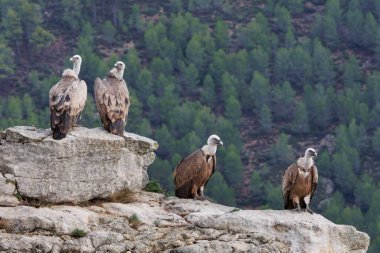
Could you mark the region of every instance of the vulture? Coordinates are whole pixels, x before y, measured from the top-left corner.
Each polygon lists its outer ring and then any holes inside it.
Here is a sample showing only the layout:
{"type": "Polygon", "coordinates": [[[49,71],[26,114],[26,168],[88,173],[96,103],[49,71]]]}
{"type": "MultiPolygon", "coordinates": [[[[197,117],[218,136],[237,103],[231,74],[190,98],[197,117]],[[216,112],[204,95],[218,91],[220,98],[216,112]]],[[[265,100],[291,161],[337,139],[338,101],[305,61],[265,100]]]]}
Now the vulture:
{"type": "Polygon", "coordinates": [[[312,148],[308,148],[305,152],[304,157],[300,157],[297,161],[288,167],[284,172],[282,178],[282,187],[284,204],[284,208],[294,210],[300,212],[301,208],[310,213],[313,214],[313,212],[309,206],[311,200],[317,187],[318,179],[318,172],[317,168],[314,164],[314,158],[317,157],[317,152],[312,148]]]}
{"type": "Polygon", "coordinates": [[[105,129],[111,133],[123,137],[129,109],[130,105],[129,92],[126,83],[123,78],[124,70],[126,65],[121,61],[117,61],[115,64],[113,69],[108,73],[107,77],[102,80],[100,78],[96,78],[94,88],[95,99],[98,112],[101,120],[105,129]]]}
{"type": "Polygon", "coordinates": [[[206,198],[204,195],[204,189],[215,170],[216,164],[216,153],[218,145],[224,145],[220,138],[216,135],[212,135],[207,139],[207,144],[190,155],[181,160],[175,169],[174,173],[175,195],[180,198],[192,198],[200,200],[205,200],[206,198]]]}
{"type": "Polygon", "coordinates": [[[70,129],[75,126],[85,105],[87,97],[87,86],[85,82],[79,79],[79,74],[82,60],[79,55],[75,55],[70,58],[70,60],[73,64],[73,69],[67,69],[63,72],[61,80],[50,89],[49,94],[49,104],[51,117],[50,121],[54,139],[59,140],[65,138],[70,129]]]}

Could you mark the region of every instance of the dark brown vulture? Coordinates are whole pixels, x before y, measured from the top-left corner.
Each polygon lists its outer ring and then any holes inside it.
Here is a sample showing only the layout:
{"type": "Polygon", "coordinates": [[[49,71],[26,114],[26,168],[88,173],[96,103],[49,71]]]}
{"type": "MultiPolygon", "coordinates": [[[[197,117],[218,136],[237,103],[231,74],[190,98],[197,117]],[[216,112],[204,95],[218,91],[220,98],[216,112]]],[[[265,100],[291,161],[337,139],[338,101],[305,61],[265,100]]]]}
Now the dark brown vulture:
{"type": "Polygon", "coordinates": [[[79,55],[75,55],[69,59],[73,64],[73,69],[68,69],[63,72],[61,80],[49,90],[49,103],[51,118],[51,129],[53,132],[53,138],[59,140],[65,138],[70,129],[75,126],[85,105],[87,97],[87,85],[83,80],[79,80],[79,74],[82,60],[79,55]]]}
{"type": "Polygon", "coordinates": [[[127,120],[128,113],[130,105],[129,92],[126,83],[123,78],[125,66],[123,62],[119,61],[115,63],[114,68],[110,71],[105,79],[96,78],[94,87],[95,99],[98,112],[101,120],[105,129],[111,133],[120,136],[124,137],[124,131],[127,120]]]}
{"type": "Polygon", "coordinates": [[[216,166],[216,153],[218,145],[224,145],[220,138],[216,135],[211,135],[208,139],[207,144],[200,149],[185,158],[181,160],[175,169],[174,173],[175,195],[180,198],[192,198],[196,199],[205,200],[206,198],[204,195],[204,188],[215,170],[216,166]]]}
{"type": "Polygon", "coordinates": [[[316,151],[312,148],[308,148],[305,152],[304,157],[300,157],[297,161],[288,167],[286,171],[284,171],[282,179],[282,185],[284,204],[284,209],[290,209],[298,211],[301,211],[301,208],[308,212],[312,214],[313,213],[309,206],[311,200],[317,187],[318,179],[318,172],[317,168],[314,164],[314,159],[317,155],[316,151]]]}

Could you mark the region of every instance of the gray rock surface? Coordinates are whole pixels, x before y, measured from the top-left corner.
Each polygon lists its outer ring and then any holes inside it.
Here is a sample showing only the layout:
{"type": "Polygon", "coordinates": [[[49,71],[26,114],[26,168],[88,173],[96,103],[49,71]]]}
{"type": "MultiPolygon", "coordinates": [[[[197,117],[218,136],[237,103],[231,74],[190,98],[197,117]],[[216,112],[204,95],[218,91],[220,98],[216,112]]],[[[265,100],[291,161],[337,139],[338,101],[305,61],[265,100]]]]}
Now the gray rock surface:
{"type": "MultiPolygon", "coordinates": [[[[17,192],[24,197],[37,199],[43,202],[50,202],[54,203],[69,202],[74,203],[87,201],[96,198],[107,198],[124,191],[139,192],[148,182],[147,168],[155,159],[154,151],[158,146],[156,141],[131,133],[125,133],[124,138],[113,135],[101,128],[89,129],[82,127],[76,127],[69,133],[65,139],[59,141],[52,139],[50,130],[40,129],[33,127],[21,127],[10,127],[1,134],[0,147],[0,171],[3,175],[7,173],[13,175],[17,185],[17,192]]],[[[0,187],[4,185],[0,176],[0,187]]],[[[2,194],[0,189],[0,195],[10,197],[6,194],[2,194]]],[[[0,197],[0,205],[3,201],[0,197]]]]}
{"type": "Polygon", "coordinates": [[[185,200],[142,191],[134,197],[136,202],[130,203],[99,203],[85,207],[71,206],[53,206],[40,208],[20,206],[16,207],[0,207],[0,252],[166,252],[200,253],[205,252],[266,252],[289,253],[298,252],[303,253],[366,252],[369,244],[369,238],[367,234],[357,231],[353,226],[337,225],[317,214],[297,213],[290,211],[260,210],[242,210],[205,201],[185,200]],[[73,229],[80,229],[87,233],[83,238],[75,238],[70,235],[73,229]],[[137,225],[132,223],[131,216],[140,221],[137,225]]]}
{"type": "Polygon", "coordinates": [[[13,195],[16,193],[16,188],[15,184],[16,184],[14,177],[13,178],[11,174],[6,174],[3,176],[0,172],[0,206],[17,206],[19,203],[18,199],[13,195]]]}

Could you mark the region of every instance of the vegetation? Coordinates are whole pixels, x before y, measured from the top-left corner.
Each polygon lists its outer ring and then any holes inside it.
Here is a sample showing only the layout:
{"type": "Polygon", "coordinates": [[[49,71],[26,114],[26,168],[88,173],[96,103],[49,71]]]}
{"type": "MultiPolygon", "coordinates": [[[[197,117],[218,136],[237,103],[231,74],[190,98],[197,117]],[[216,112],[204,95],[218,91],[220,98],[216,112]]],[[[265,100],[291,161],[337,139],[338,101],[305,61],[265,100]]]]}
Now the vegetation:
{"type": "Polygon", "coordinates": [[[149,181],[147,185],[145,186],[144,190],[149,192],[164,193],[164,191],[159,183],[160,182],[154,181],[149,181]]]}
{"type": "Polygon", "coordinates": [[[139,225],[141,225],[142,222],[141,221],[137,215],[137,214],[134,213],[133,215],[129,217],[128,222],[129,220],[129,224],[131,227],[136,229],[139,225]]]}
{"type": "Polygon", "coordinates": [[[0,130],[12,125],[33,125],[49,128],[48,91],[59,79],[64,67],[70,67],[68,58],[76,53],[82,56],[83,64],[80,76],[87,82],[89,94],[80,124],[90,127],[100,126],[93,99],[93,83],[95,78],[104,76],[117,59],[126,61],[127,69],[125,75],[132,98],[132,103],[127,130],[156,139],[160,144],[155,162],[149,169],[149,176],[160,183],[166,192],[173,193],[173,169],[181,159],[203,145],[211,133],[219,134],[225,144],[218,152],[217,170],[206,188],[206,194],[220,203],[255,208],[282,208],[280,181],[282,172],[297,156],[302,155],[306,146],[317,146],[320,155],[317,161],[322,181],[329,184],[318,188],[312,207],[335,222],[351,224],[369,233],[372,237],[370,252],[380,252],[380,190],[378,169],[380,165],[380,12],[380,2],[373,0],[321,0],[287,1],[271,0],[213,1],[179,0],[167,1],[117,1],[107,4],[97,0],[75,1],[1,0],[0,29],[0,130]]]}
{"type": "Polygon", "coordinates": [[[75,238],[80,238],[86,236],[87,234],[84,230],[76,228],[76,229],[72,231],[70,235],[75,238]]]}

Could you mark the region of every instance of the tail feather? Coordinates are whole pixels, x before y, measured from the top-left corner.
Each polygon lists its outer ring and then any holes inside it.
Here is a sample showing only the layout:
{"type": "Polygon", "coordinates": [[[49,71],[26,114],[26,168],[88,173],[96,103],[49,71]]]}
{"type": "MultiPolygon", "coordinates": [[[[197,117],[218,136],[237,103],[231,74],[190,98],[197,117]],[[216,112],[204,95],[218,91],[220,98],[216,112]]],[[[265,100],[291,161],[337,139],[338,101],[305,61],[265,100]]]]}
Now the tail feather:
{"type": "Polygon", "coordinates": [[[53,109],[51,111],[51,129],[53,132],[53,139],[59,140],[65,138],[69,130],[70,130],[74,123],[75,119],[75,117],[70,116],[69,112],[67,111],[59,112],[53,109]]]}
{"type": "Polygon", "coordinates": [[[124,136],[124,132],[125,124],[123,120],[119,119],[117,120],[113,123],[110,124],[110,132],[113,134],[115,134],[122,137],[124,136]]]}
{"type": "Polygon", "coordinates": [[[58,140],[60,140],[66,137],[66,133],[62,133],[59,128],[60,127],[58,127],[54,129],[53,132],[53,139],[58,140]]]}
{"type": "Polygon", "coordinates": [[[193,198],[193,197],[191,192],[192,184],[191,182],[188,182],[183,185],[175,190],[175,196],[179,198],[193,198]]]}

